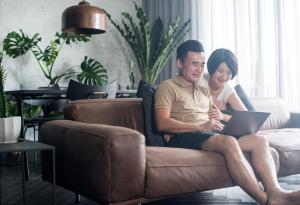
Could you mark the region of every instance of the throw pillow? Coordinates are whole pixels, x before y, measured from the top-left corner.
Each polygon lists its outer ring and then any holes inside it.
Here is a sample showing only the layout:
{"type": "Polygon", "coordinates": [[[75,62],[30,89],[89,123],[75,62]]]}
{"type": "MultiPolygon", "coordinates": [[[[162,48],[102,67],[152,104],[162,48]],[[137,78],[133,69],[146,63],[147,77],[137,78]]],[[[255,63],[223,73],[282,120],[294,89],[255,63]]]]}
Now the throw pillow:
{"type": "Polygon", "coordinates": [[[142,88],[143,92],[143,98],[144,118],[144,124],[146,139],[146,143],[147,145],[156,146],[165,146],[164,139],[163,140],[164,134],[164,133],[158,131],[156,127],[155,117],[154,106],[154,98],[155,88],[154,88],[150,85],[146,85],[142,88]]]}
{"type": "Polygon", "coordinates": [[[244,90],[241,86],[242,85],[236,85],[234,88],[237,94],[238,95],[245,106],[249,111],[255,111],[254,107],[250,99],[244,90]]]}

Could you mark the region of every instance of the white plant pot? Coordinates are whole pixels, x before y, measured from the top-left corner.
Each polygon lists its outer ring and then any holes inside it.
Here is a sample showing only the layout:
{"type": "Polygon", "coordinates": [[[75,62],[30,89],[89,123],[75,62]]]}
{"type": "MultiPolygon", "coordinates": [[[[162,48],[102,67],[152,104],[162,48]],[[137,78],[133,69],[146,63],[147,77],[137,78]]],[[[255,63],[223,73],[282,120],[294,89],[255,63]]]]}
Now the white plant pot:
{"type": "Polygon", "coordinates": [[[21,126],[21,117],[19,116],[15,116],[17,117],[0,118],[0,143],[8,143],[17,142],[17,140],[20,134],[21,126]]]}

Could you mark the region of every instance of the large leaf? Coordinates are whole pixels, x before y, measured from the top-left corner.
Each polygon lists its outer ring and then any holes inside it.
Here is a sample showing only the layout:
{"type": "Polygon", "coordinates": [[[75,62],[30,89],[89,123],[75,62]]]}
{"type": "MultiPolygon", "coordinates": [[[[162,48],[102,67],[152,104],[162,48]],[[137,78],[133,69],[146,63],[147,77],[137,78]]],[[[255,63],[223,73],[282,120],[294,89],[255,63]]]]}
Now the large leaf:
{"type": "Polygon", "coordinates": [[[86,56],[83,62],[81,64],[81,68],[82,72],[76,76],[80,83],[91,85],[106,85],[108,80],[108,77],[106,69],[104,69],[102,64],[99,62],[86,56]]]}
{"type": "Polygon", "coordinates": [[[151,43],[152,41],[151,48],[151,54],[152,60],[151,58],[151,63],[154,63],[157,58],[159,51],[160,46],[161,48],[161,43],[163,35],[163,31],[164,29],[162,20],[159,18],[157,18],[154,22],[153,27],[152,25],[151,38],[151,43]]]}
{"type": "Polygon", "coordinates": [[[3,49],[6,53],[9,56],[13,58],[23,55],[34,46],[36,46],[41,40],[41,38],[38,33],[34,34],[35,35],[31,38],[24,34],[22,30],[20,30],[20,33],[13,31],[7,34],[7,35],[3,42],[3,49]]]}
{"type": "Polygon", "coordinates": [[[64,40],[65,42],[65,43],[69,45],[69,44],[73,43],[86,42],[90,41],[91,35],[85,34],[75,34],[67,33],[57,32],[55,35],[56,38],[55,41],[57,44],[61,44],[64,40]]]}

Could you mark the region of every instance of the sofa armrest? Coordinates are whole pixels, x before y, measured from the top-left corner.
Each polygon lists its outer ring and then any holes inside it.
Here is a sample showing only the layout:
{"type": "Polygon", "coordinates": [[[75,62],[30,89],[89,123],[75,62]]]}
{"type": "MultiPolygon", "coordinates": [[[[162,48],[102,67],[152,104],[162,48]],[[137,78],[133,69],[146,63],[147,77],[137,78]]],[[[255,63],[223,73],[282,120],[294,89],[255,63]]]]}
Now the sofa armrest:
{"type": "Polygon", "coordinates": [[[300,113],[292,112],[290,114],[290,120],[289,127],[292,128],[300,128],[300,113]]]}
{"type": "MultiPolygon", "coordinates": [[[[41,142],[55,146],[56,150],[56,162],[57,184],[68,189],[100,202],[108,203],[112,203],[140,198],[143,196],[145,179],[145,140],[142,134],[129,128],[99,124],[90,124],[66,120],[56,120],[44,124],[41,129],[41,134],[40,138],[41,142]]],[[[42,157],[42,169],[43,177],[47,180],[51,179],[49,174],[50,170],[46,162],[48,157],[46,152],[42,157]]]]}

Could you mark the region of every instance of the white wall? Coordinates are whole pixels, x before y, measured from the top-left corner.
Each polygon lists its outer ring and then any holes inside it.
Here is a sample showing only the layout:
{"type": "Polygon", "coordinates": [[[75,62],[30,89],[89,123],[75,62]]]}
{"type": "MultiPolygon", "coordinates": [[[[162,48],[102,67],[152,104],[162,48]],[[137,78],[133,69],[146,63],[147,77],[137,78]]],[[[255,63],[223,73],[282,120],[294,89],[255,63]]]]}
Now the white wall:
{"type": "MultiPolygon", "coordinates": [[[[2,43],[7,33],[21,29],[31,37],[34,33],[39,33],[42,38],[41,47],[44,49],[54,37],[55,32],[60,31],[61,27],[61,14],[67,7],[78,4],[80,0],[76,1],[72,0],[0,0],[0,23],[1,27],[0,32],[1,51],[2,49],[2,43]]],[[[75,65],[80,65],[85,55],[100,61],[108,71],[109,75],[109,80],[117,79],[124,89],[129,83],[128,70],[129,60],[134,58],[129,47],[110,22],[107,19],[107,33],[92,36],[91,42],[87,43],[81,43],[73,46],[65,45],[61,51],[54,65],[55,73],[59,72],[60,69],[65,69],[75,65]]],[[[26,55],[13,59],[5,56],[3,62],[8,73],[8,77],[5,90],[19,89],[21,84],[27,88],[35,88],[39,86],[45,86],[49,83],[42,73],[32,54],[29,51],[26,55]]],[[[135,10],[133,5],[132,0],[88,0],[90,4],[104,9],[111,14],[114,19],[120,20],[120,15],[123,10],[135,14],[135,10]]],[[[141,6],[143,0],[134,0],[141,6]]],[[[139,80],[139,73],[137,77],[139,80]]],[[[65,81],[64,85],[67,85],[65,81]]]]}

